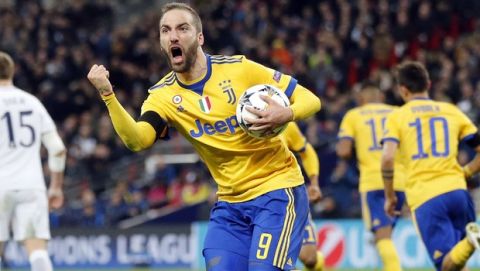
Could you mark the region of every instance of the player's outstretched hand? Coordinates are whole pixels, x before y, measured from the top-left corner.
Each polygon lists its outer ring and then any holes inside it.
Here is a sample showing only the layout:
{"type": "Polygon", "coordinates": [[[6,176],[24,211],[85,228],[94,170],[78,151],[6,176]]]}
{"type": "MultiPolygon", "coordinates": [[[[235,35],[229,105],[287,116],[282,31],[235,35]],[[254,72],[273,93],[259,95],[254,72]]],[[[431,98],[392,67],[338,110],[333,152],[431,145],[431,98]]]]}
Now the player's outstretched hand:
{"type": "Polygon", "coordinates": [[[92,84],[100,93],[101,95],[105,96],[109,95],[113,93],[113,88],[108,78],[109,78],[109,72],[103,65],[99,65],[95,64],[91,68],[87,76],[88,79],[92,84]]]}
{"type": "Polygon", "coordinates": [[[397,204],[397,197],[395,196],[387,196],[385,200],[384,211],[385,209],[386,214],[392,217],[400,215],[400,212],[395,210],[395,208],[397,204]]]}
{"type": "Polygon", "coordinates": [[[319,202],[322,196],[322,194],[320,188],[319,189],[318,185],[309,185],[307,189],[308,197],[309,197],[309,201],[313,203],[319,202]]]}
{"type": "Polygon", "coordinates": [[[52,209],[58,209],[62,207],[64,202],[64,195],[62,190],[60,189],[56,189],[50,188],[48,191],[49,208],[52,209]]]}
{"type": "Polygon", "coordinates": [[[273,129],[293,120],[293,112],[291,108],[283,106],[277,102],[269,96],[265,95],[260,96],[267,104],[267,108],[264,110],[259,110],[252,107],[245,107],[248,111],[260,117],[261,118],[255,119],[244,119],[249,123],[253,124],[249,129],[253,131],[259,131],[264,130],[273,129]]]}

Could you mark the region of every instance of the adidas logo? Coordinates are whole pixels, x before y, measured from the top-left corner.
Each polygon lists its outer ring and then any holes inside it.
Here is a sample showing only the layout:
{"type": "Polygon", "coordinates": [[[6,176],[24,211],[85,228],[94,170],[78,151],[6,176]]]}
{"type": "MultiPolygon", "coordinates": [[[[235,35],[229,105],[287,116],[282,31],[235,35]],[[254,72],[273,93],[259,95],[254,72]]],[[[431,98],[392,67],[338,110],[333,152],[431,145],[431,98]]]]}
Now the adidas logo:
{"type": "Polygon", "coordinates": [[[434,255],[433,253],[433,257],[435,260],[443,256],[443,253],[438,250],[435,250],[434,255]]]}
{"type": "Polygon", "coordinates": [[[292,266],[293,264],[293,262],[291,258],[290,257],[287,261],[287,265],[292,266]]]}

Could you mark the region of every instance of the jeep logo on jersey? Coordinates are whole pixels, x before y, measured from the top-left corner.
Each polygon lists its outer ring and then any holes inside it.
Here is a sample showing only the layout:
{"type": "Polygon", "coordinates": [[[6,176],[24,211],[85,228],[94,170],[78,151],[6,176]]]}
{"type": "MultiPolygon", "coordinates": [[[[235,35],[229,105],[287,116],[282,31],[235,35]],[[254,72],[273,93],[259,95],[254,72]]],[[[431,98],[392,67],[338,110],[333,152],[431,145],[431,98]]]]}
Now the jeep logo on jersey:
{"type": "Polygon", "coordinates": [[[199,138],[205,134],[210,135],[217,133],[221,133],[221,134],[225,133],[229,131],[231,134],[235,134],[235,129],[239,127],[235,114],[234,116],[229,117],[224,120],[217,121],[213,124],[209,123],[203,123],[198,119],[195,120],[196,128],[190,130],[190,135],[194,138],[199,138]]]}

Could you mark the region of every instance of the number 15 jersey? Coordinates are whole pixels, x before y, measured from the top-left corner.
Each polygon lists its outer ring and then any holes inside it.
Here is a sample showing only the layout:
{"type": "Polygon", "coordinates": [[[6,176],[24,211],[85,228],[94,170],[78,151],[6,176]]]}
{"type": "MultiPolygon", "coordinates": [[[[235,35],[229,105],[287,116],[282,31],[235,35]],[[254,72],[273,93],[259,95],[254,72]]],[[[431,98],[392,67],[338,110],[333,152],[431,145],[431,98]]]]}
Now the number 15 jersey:
{"type": "Polygon", "coordinates": [[[406,188],[407,201],[410,207],[414,209],[423,203],[436,196],[458,189],[467,189],[463,171],[457,160],[458,147],[459,141],[476,133],[477,129],[468,117],[452,104],[425,99],[415,99],[395,110],[388,116],[384,132],[383,141],[391,140],[399,143],[399,151],[406,168],[407,175],[406,188]]]}
{"type": "Polygon", "coordinates": [[[45,108],[36,97],[24,91],[13,86],[0,86],[0,190],[10,190],[33,189],[46,190],[45,185],[40,155],[41,138],[43,134],[57,129],[53,121],[45,108]]]}
{"type": "MultiPolygon", "coordinates": [[[[369,103],[362,106],[349,110],[343,119],[338,134],[339,139],[351,139],[354,143],[360,173],[359,192],[366,192],[376,190],[383,190],[384,187],[380,169],[381,165],[381,158],[382,148],[380,142],[383,128],[387,116],[396,107],[381,103],[369,103]]],[[[404,191],[404,173],[402,164],[397,166],[395,173],[395,180],[401,180],[394,183],[396,191],[404,191]]]]}

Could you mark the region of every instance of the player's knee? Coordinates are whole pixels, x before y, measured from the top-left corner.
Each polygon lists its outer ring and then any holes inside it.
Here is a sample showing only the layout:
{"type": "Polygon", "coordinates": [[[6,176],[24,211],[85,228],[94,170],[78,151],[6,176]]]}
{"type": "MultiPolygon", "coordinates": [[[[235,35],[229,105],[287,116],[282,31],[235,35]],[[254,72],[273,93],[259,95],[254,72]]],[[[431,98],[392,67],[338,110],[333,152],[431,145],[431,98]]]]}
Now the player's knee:
{"type": "Polygon", "coordinates": [[[45,250],[35,250],[30,253],[29,257],[29,261],[31,266],[31,270],[34,271],[52,271],[53,267],[49,256],[47,251],[45,250]]]}
{"type": "Polygon", "coordinates": [[[303,259],[301,259],[302,263],[308,268],[311,269],[315,267],[317,263],[317,257],[316,253],[309,253],[305,255],[303,259]]]}
{"type": "Polygon", "coordinates": [[[375,232],[375,238],[376,242],[377,242],[382,239],[390,239],[391,237],[392,231],[392,227],[390,226],[379,227],[375,232]]]}
{"type": "Polygon", "coordinates": [[[317,264],[317,253],[316,246],[306,245],[302,247],[301,252],[299,256],[299,258],[303,264],[307,267],[311,269],[317,264]]]}

